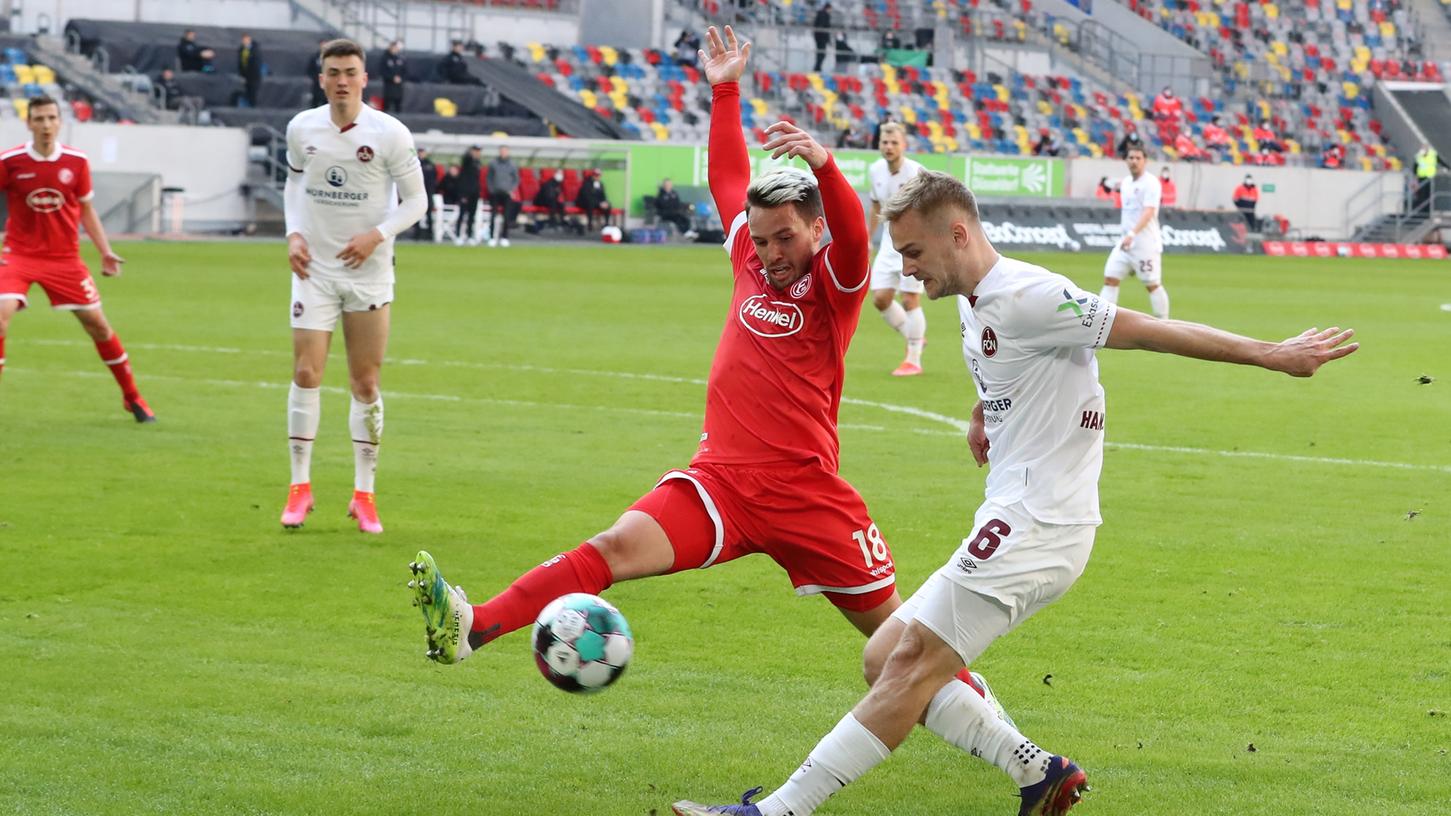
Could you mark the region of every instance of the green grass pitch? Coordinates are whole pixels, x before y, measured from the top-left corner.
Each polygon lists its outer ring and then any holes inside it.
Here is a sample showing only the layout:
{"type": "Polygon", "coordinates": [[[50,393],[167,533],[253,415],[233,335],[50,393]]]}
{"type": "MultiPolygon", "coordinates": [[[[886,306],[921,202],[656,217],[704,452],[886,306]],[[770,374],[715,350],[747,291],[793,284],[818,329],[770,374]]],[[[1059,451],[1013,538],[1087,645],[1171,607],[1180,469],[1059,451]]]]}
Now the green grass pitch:
{"type": "MultiPolygon", "coordinates": [[[[506,637],[457,668],[426,663],[420,616],[409,606],[406,564],[418,548],[431,549],[448,577],[482,600],[524,570],[604,528],[666,469],[686,463],[698,437],[705,378],[729,301],[726,259],[713,248],[402,248],[390,360],[383,373],[388,419],[378,478],[383,537],[361,537],[343,516],[352,475],[341,341],[334,345],[313,472],[318,509],[301,532],[283,533],[277,522],[288,478],[284,407],[290,367],[286,254],[280,243],[126,244],[127,274],[101,289],[159,425],[136,426],[74,319],[37,305],[11,323],[0,410],[0,812],[32,814],[664,814],[676,798],[731,801],[750,785],[776,786],[860,695],[860,637],[822,599],[799,599],[767,558],[609,589],[638,637],[634,663],[619,684],[597,697],[566,696],[537,676],[524,633],[506,637]]],[[[1451,331],[1451,281],[1445,263],[1171,257],[1165,267],[1176,316],[1274,340],[1331,323],[1357,328],[1364,349],[1307,381],[1250,369],[1115,350],[1099,353],[1109,407],[1098,550],[1074,591],[992,648],[977,664],[1031,738],[1082,763],[1093,787],[1081,814],[1444,814],[1451,761],[1451,331]]],[[[982,477],[952,424],[900,409],[964,418],[973,399],[958,349],[955,303],[931,302],[924,377],[892,379],[901,346],[868,305],[850,354],[842,420],[843,472],[864,494],[896,554],[901,588],[910,593],[958,544],[982,495],[982,477]]],[[[1011,814],[1018,806],[1010,780],[919,730],[892,759],[823,807],[825,816],[1011,814]]],[[[1101,255],[1031,257],[1097,291],[1101,255]]],[[[1147,309],[1142,286],[1127,281],[1122,304],[1147,309]]]]}

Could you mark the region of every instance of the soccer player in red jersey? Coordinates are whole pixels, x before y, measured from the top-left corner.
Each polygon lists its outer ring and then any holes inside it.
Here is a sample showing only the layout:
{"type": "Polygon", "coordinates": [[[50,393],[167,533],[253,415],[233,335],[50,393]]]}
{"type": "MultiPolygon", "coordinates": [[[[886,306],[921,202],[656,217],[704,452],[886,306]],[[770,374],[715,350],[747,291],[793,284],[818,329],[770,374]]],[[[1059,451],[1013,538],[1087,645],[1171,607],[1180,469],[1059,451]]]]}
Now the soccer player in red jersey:
{"type": "MultiPolygon", "coordinates": [[[[506,590],[484,604],[471,605],[460,589],[445,582],[430,553],[418,552],[410,585],[425,617],[430,659],[455,664],[489,641],[530,624],[551,601],[570,592],[599,593],[615,582],[709,567],[756,552],[766,553],[785,569],[798,594],[824,594],[863,634],[870,635],[901,605],[890,550],[857,491],[838,475],[837,417],[844,377],[844,358],[868,289],[868,238],[861,201],[828,152],[804,131],[784,121],[770,126],[764,148],[773,155],[803,158],[813,172],[782,168],[751,181],[740,116],[739,81],[751,50],[726,26],[724,40],[713,26],[700,62],[714,90],[708,173],[712,194],[729,236],[726,244],[734,275],[733,301],[708,380],[705,422],[699,448],[688,468],[670,471],[607,530],[522,575],[506,590]],[[834,240],[823,249],[819,244],[829,223],[834,240]]],[[[938,722],[983,716],[1007,718],[977,675],[963,669],[958,678],[978,693],[938,722]]],[[[865,658],[867,678],[874,679],[895,642],[882,637],[865,658]]]]}
{"type": "Polygon", "coordinates": [[[5,362],[5,341],[11,317],[27,305],[29,287],[38,283],[46,293],[54,309],[73,312],[93,340],[100,356],[122,389],[124,407],[139,423],[155,422],[156,417],[138,391],[124,347],[106,319],[94,280],[80,258],[78,226],[83,225],[101,254],[103,275],[119,276],[123,259],[113,252],[92,202],[93,192],[87,155],[58,143],[61,124],[58,102],[42,95],[28,101],[27,124],[33,141],[0,154],[0,186],[6,190],[8,206],[3,262],[0,268],[0,372],[5,362]]]}

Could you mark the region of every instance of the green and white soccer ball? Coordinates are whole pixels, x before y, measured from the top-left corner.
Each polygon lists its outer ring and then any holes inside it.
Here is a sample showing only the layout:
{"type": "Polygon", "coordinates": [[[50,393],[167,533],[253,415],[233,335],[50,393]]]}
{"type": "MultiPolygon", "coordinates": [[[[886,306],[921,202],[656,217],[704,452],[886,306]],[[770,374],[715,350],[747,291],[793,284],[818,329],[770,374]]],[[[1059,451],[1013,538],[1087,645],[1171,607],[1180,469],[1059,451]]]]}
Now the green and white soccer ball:
{"type": "Polygon", "coordinates": [[[560,689],[575,693],[591,693],[600,691],[617,681],[632,657],[633,639],[628,623],[615,607],[599,597],[585,593],[573,593],[554,600],[538,616],[531,632],[536,665],[547,680],[560,689]]]}

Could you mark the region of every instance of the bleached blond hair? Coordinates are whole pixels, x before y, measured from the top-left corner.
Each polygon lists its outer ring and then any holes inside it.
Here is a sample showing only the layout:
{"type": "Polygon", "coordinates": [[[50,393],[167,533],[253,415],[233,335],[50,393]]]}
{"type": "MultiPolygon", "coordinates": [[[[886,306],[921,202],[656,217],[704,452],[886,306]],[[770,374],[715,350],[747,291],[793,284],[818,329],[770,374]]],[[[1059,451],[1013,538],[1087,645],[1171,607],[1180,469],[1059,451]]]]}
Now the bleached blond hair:
{"type": "Polygon", "coordinates": [[[900,137],[905,141],[906,135],[905,129],[900,123],[894,122],[887,122],[882,125],[880,129],[880,135],[884,136],[890,134],[895,134],[900,137]]]}
{"type": "Polygon", "coordinates": [[[916,211],[926,215],[935,214],[948,206],[962,211],[974,222],[981,219],[974,194],[965,184],[948,174],[924,169],[911,179],[883,206],[882,217],[889,222],[893,222],[909,211],[916,211]]]}
{"type": "Polygon", "coordinates": [[[789,204],[795,206],[803,218],[809,222],[825,215],[818,183],[811,173],[789,166],[772,170],[752,180],[746,191],[746,208],[748,213],[751,207],[774,208],[789,204]]]}

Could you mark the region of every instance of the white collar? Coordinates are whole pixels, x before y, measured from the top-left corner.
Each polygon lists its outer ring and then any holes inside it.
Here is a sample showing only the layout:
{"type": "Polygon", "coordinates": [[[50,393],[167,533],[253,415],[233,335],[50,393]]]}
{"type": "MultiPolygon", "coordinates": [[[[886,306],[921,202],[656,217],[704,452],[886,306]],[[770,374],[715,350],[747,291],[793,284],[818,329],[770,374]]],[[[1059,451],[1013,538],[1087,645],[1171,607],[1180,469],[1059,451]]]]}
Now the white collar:
{"type": "Polygon", "coordinates": [[[36,161],[49,162],[59,161],[58,160],[62,154],[62,145],[57,141],[55,145],[53,153],[49,156],[43,156],[36,151],[33,141],[28,141],[25,146],[27,154],[36,161]]]}

